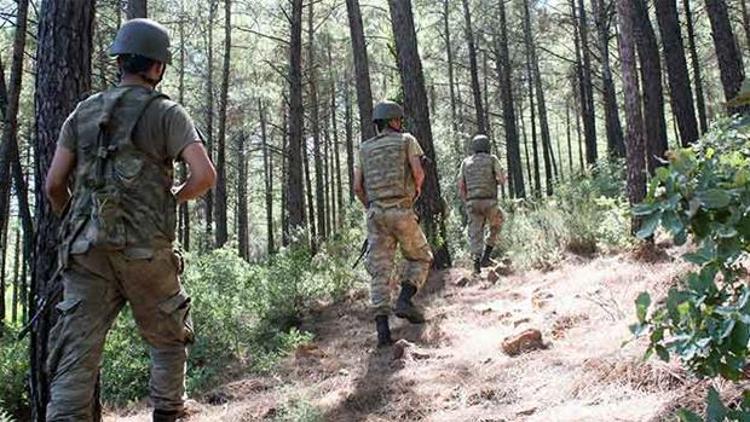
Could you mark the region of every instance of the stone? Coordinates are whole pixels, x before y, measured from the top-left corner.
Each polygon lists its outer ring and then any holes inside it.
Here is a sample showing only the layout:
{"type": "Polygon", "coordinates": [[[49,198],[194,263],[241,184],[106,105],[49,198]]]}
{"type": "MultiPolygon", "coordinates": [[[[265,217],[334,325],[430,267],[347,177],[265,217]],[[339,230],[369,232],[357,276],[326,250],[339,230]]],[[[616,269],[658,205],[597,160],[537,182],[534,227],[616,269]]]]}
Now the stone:
{"type": "Polygon", "coordinates": [[[405,354],[406,349],[414,346],[411,343],[404,339],[399,339],[392,347],[392,360],[398,360],[403,358],[405,354]]]}
{"type": "Polygon", "coordinates": [[[463,276],[456,280],[456,281],[454,284],[458,287],[463,287],[467,286],[470,282],[471,281],[469,277],[463,276]]]}
{"type": "Polygon", "coordinates": [[[487,275],[487,281],[494,284],[495,283],[500,279],[500,277],[497,272],[493,271],[495,270],[490,270],[487,275]]]}
{"type": "Polygon", "coordinates": [[[510,356],[515,356],[532,351],[546,348],[548,346],[543,343],[541,332],[537,329],[528,329],[518,334],[507,337],[502,341],[502,348],[505,353],[510,356]]]}

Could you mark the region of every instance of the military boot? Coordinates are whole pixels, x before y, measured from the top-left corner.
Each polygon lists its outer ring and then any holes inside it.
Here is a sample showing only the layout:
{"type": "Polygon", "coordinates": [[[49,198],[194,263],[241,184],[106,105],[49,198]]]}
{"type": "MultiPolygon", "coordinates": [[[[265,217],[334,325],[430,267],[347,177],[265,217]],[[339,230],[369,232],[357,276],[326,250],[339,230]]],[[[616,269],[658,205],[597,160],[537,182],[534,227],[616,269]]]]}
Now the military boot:
{"type": "Polygon", "coordinates": [[[473,274],[475,275],[479,275],[481,272],[481,258],[479,257],[475,257],[473,260],[473,274]]]}
{"type": "Polygon", "coordinates": [[[182,412],[174,410],[170,411],[155,409],[153,413],[153,422],[175,422],[182,416],[182,412]]]}
{"type": "Polygon", "coordinates": [[[376,324],[378,343],[378,347],[383,347],[391,345],[393,342],[390,331],[389,327],[388,316],[384,315],[380,315],[375,318],[376,324]]]}
{"type": "Polygon", "coordinates": [[[395,311],[395,315],[400,318],[404,318],[413,324],[417,324],[425,322],[425,319],[421,311],[412,303],[411,298],[417,293],[417,288],[414,284],[405,281],[400,285],[402,286],[401,291],[396,303],[395,311]]]}
{"type": "Polygon", "coordinates": [[[493,248],[493,246],[486,245],[485,248],[480,264],[482,268],[483,268],[489,267],[497,263],[492,259],[491,260],[491,255],[493,248]]]}

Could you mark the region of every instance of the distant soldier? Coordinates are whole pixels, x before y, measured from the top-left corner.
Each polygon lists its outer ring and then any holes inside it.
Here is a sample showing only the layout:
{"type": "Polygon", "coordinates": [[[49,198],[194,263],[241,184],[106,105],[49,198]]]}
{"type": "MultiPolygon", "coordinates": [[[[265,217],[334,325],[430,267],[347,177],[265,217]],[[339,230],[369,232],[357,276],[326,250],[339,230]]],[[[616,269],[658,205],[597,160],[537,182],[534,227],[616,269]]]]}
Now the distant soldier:
{"type": "Polygon", "coordinates": [[[367,269],[371,276],[371,301],[374,308],[379,347],[392,343],[388,319],[391,309],[391,296],[389,281],[393,270],[396,247],[399,246],[406,263],[401,284],[401,290],[395,306],[395,315],[414,323],[424,323],[424,315],[412,302],[412,298],[426,280],[432,258],[430,247],[419,225],[417,216],[413,209],[414,202],[420,194],[424,178],[424,173],[421,163],[423,152],[417,140],[411,135],[402,131],[403,110],[400,105],[390,101],[382,101],[373,108],[373,121],[377,135],[361,144],[354,176],[354,189],[358,198],[366,208],[369,249],[367,257],[367,269]]]}
{"type": "Polygon", "coordinates": [[[120,85],[83,100],[65,121],[45,184],[46,194],[54,211],[63,217],[59,255],[62,270],[63,300],[57,306],[61,316],[50,334],[48,366],[51,388],[46,417],[48,421],[92,421],[94,390],[106,335],[123,306],[129,303],[140,333],[150,347],[151,365],[150,395],[154,406],[153,421],[174,421],[184,413],[187,346],[194,336],[190,314],[190,299],[178,280],[184,264],[174,250],[176,206],[201,195],[214,185],[215,172],[191,119],[182,107],[155,90],[171,60],[169,35],[162,25],[148,19],[132,19],[121,27],[109,52],[116,57],[121,74],[120,85]],[[180,159],[190,167],[187,182],[173,188],[173,162],[180,159]],[[72,193],[67,189],[70,175],[73,181],[72,193]]]}
{"type": "Polygon", "coordinates": [[[490,143],[487,136],[479,134],[472,139],[472,146],[473,154],[462,162],[458,178],[458,187],[461,197],[465,202],[469,219],[468,234],[473,261],[473,270],[476,274],[480,273],[482,267],[492,266],[491,254],[496,242],[504,220],[503,214],[498,206],[497,195],[497,185],[505,183],[505,177],[499,159],[494,155],[490,153],[490,143]],[[489,235],[485,238],[485,226],[489,226],[489,235]]]}

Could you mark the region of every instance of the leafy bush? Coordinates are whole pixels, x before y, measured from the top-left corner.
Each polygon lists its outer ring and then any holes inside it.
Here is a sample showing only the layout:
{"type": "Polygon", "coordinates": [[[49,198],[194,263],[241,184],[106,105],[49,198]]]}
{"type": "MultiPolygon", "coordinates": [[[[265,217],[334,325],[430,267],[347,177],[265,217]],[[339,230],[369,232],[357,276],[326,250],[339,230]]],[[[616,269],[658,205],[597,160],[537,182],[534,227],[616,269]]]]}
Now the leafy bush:
{"type": "Polygon", "coordinates": [[[602,163],[597,172],[591,175],[580,175],[557,186],[554,196],[540,200],[528,200],[505,203],[506,222],[501,235],[500,248],[508,254],[516,265],[523,268],[548,268],[562,259],[566,250],[576,254],[589,255],[599,251],[606,252],[626,246],[630,243],[627,203],[623,196],[624,183],[620,163],[602,163]]]}
{"type": "MultiPolygon", "coordinates": [[[[314,258],[306,248],[291,248],[282,250],[267,262],[251,264],[239,258],[234,250],[227,248],[216,250],[201,256],[190,256],[183,282],[192,298],[192,315],[196,332],[196,343],[191,347],[188,364],[187,383],[189,394],[195,394],[214,386],[229,369],[271,370],[279,358],[298,346],[311,340],[311,335],[295,329],[309,303],[315,300],[338,297],[362,276],[351,269],[352,257],[356,255],[362,234],[358,228],[340,232],[338,238],[321,246],[314,258]]],[[[107,341],[103,366],[103,396],[106,401],[120,406],[148,395],[148,351],[146,345],[141,341],[130,312],[126,311],[118,320],[107,341]]]]}
{"type": "MultiPolygon", "coordinates": [[[[750,289],[747,284],[747,274],[740,261],[750,248],[750,127],[750,118],[734,117],[718,121],[700,143],[691,149],[681,149],[671,154],[669,166],[659,169],[650,184],[646,201],[634,208],[634,214],[644,219],[638,236],[648,237],[661,225],[681,245],[691,236],[697,251],[685,255],[684,259],[698,266],[698,270],[688,273],[678,285],[669,290],[665,304],[656,306],[649,315],[651,297],[643,292],[636,301],[638,323],[630,327],[636,336],[649,336],[648,355],[655,353],[663,360],[669,360],[671,354],[676,354],[687,367],[700,376],[719,377],[734,381],[742,378],[748,355],[748,343],[750,339],[750,289]]],[[[715,390],[711,390],[708,399],[708,419],[713,420],[747,420],[750,416],[750,399],[747,395],[740,408],[730,411],[722,405],[715,390]]],[[[699,420],[697,416],[685,410],[680,413],[682,420],[699,420]]]]}
{"type": "Polygon", "coordinates": [[[0,387],[0,421],[10,420],[11,416],[21,419],[28,414],[29,406],[29,399],[26,387],[29,368],[28,347],[28,338],[23,341],[16,341],[17,331],[7,326],[0,344],[0,387]]]}

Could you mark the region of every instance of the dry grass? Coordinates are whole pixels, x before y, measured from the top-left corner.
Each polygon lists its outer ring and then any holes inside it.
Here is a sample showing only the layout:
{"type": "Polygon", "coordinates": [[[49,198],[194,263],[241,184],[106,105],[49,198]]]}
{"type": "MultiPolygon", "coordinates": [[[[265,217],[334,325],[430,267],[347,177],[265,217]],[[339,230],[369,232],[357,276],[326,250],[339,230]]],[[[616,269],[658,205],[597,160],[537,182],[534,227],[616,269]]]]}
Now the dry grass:
{"type": "MultiPolygon", "coordinates": [[[[643,421],[668,419],[681,404],[700,409],[706,389],[674,364],[641,360],[645,345],[639,342],[622,343],[631,338],[627,328],[633,319],[633,301],[640,291],[649,289],[658,298],[687,266],[671,259],[646,259],[629,256],[604,256],[588,261],[576,256],[551,272],[535,271],[503,277],[495,286],[476,282],[460,288],[452,282],[469,272],[460,268],[434,275],[417,300],[427,307],[428,324],[414,326],[399,320],[392,322],[393,335],[413,344],[395,361],[391,351],[374,348],[374,326],[362,293],[353,294],[347,301],[319,307],[303,326],[316,335],[314,345],[298,350],[274,376],[247,379],[227,386],[205,397],[202,410],[191,421],[269,420],[292,413],[290,409],[313,409],[313,416],[300,411],[300,420],[351,421],[590,421],[614,420],[643,421]],[[501,353],[501,339],[529,328],[539,329],[551,347],[511,358],[501,353]]],[[[730,394],[730,386],[720,385],[724,394],[730,394]]],[[[672,256],[681,252],[671,249],[664,252],[672,256]]],[[[141,417],[121,420],[147,420],[142,412],[141,417]]]]}

